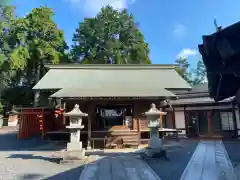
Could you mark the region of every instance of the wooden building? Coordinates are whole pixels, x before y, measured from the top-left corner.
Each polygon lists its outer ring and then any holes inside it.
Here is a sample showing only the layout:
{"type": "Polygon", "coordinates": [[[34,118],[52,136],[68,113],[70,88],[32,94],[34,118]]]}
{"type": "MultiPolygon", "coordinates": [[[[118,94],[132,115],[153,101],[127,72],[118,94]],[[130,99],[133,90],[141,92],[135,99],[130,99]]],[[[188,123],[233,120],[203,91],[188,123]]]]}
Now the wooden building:
{"type": "MultiPolygon", "coordinates": [[[[65,111],[70,111],[75,104],[79,104],[81,110],[89,115],[83,122],[84,128],[82,134],[83,141],[85,142],[86,146],[95,145],[113,146],[117,144],[132,145],[141,143],[149,139],[149,131],[147,127],[147,119],[141,115],[150,108],[150,104],[155,103],[159,108],[161,100],[170,99],[177,98],[173,91],[186,90],[191,89],[188,83],[175,71],[175,65],[81,65],[73,64],[71,65],[51,65],[45,66],[50,69],[41,80],[36,85],[33,89],[44,91],[53,90],[57,91],[49,97],[56,99],[61,99],[62,108],[64,105],[65,111]]],[[[175,128],[175,123],[171,109],[166,109],[167,115],[163,120],[164,128],[175,128]]],[[[66,118],[66,124],[68,123],[66,118]]]]}
{"type": "Polygon", "coordinates": [[[191,90],[187,91],[176,92],[178,99],[171,102],[174,110],[175,122],[177,129],[181,129],[184,135],[191,138],[196,137],[206,137],[229,138],[237,138],[240,134],[239,130],[240,130],[239,110],[235,103],[235,101],[233,97],[217,102],[213,99],[209,97],[208,88],[207,84],[195,85],[191,90]]]}
{"type": "Polygon", "coordinates": [[[230,97],[235,96],[240,87],[240,72],[239,68],[240,64],[239,57],[240,59],[240,47],[239,45],[240,37],[239,33],[240,29],[240,21],[234,24],[225,28],[218,28],[217,32],[213,33],[214,34],[206,35],[202,36],[203,43],[199,45],[199,52],[201,53],[203,61],[206,67],[209,86],[210,97],[214,98],[216,101],[220,101],[230,97]]]}

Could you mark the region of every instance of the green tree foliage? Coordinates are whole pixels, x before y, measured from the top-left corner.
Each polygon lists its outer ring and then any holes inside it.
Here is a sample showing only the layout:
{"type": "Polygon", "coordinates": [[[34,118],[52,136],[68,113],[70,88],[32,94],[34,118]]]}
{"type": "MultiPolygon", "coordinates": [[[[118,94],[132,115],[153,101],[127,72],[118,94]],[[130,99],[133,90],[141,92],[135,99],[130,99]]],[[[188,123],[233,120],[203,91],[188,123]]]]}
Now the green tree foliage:
{"type": "Polygon", "coordinates": [[[0,89],[4,88],[3,87],[3,86],[7,86],[10,82],[11,78],[13,77],[15,73],[10,67],[10,54],[15,47],[16,42],[11,30],[10,30],[12,27],[12,23],[14,20],[14,14],[15,10],[14,7],[10,6],[0,6],[0,87],[1,85],[0,89]]]}
{"type": "MultiPolygon", "coordinates": [[[[53,20],[54,13],[51,9],[46,7],[34,8],[26,17],[20,18],[14,18],[12,12],[12,7],[4,6],[2,11],[3,17],[0,21],[0,30],[1,28],[0,37],[1,38],[0,45],[0,52],[1,74],[5,74],[11,81],[7,83],[9,88],[20,87],[26,87],[29,89],[43,76],[46,71],[43,64],[48,63],[57,64],[64,61],[67,56],[65,55],[65,51],[67,47],[66,43],[65,43],[63,31],[59,30],[56,24],[53,20]]],[[[26,95],[26,97],[31,97],[31,95],[26,95]]],[[[33,93],[30,90],[29,93],[33,93]]]]}
{"type": "Polygon", "coordinates": [[[196,69],[193,71],[194,78],[193,79],[193,84],[198,84],[205,83],[206,77],[206,69],[204,64],[201,58],[200,60],[198,60],[196,69]]]}
{"type": "Polygon", "coordinates": [[[28,85],[32,85],[36,83],[43,74],[44,72],[44,64],[47,63],[57,64],[61,61],[64,56],[64,52],[67,48],[64,38],[63,31],[59,30],[56,24],[53,20],[54,13],[50,8],[44,7],[39,7],[41,8],[36,8],[24,18],[19,18],[13,23],[13,27],[14,35],[17,40],[17,46],[12,52],[10,56],[11,64],[11,69],[21,70],[22,74],[26,81],[28,85]]]}
{"type": "Polygon", "coordinates": [[[0,116],[3,114],[4,110],[4,106],[0,100],[0,116]]]}
{"type": "Polygon", "coordinates": [[[126,10],[120,12],[116,10],[109,6],[105,6],[107,7],[102,8],[100,13],[94,18],[90,18],[86,19],[80,24],[75,33],[73,39],[74,44],[72,50],[72,54],[75,60],[79,62],[90,64],[150,64],[148,44],[144,42],[144,37],[138,28],[134,21],[134,17],[128,14],[126,10]]]}
{"type": "Polygon", "coordinates": [[[176,59],[176,62],[175,60],[176,65],[178,65],[175,69],[179,74],[180,75],[181,75],[183,79],[187,81],[188,83],[192,84],[192,80],[191,76],[192,77],[190,72],[188,72],[188,70],[190,66],[190,65],[187,60],[186,58],[180,57],[176,59]]]}

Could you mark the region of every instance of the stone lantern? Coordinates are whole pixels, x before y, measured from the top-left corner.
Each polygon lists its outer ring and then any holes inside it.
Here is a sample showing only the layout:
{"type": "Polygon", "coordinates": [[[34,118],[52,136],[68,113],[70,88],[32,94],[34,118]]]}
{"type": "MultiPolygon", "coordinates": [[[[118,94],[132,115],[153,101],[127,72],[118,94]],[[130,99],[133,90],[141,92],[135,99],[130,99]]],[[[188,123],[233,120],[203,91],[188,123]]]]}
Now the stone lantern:
{"type": "Polygon", "coordinates": [[[165,115],[166,115],[166,112],[159,111],[156,107],[156,105],[155,104],[151,104],[151,108],[146,112],[144,113],[147,117],[148,123],[148,127],[150,130],[150,138],[148,147],[146,153],[147,156],[152,157],[158,154],[162,151],[162,139],[159,138],[159,134],[160,122],[160,116],[165,115]]]}
{"type": "Polygon", "coordinates": [[[82,117],[85,117],[89,115],[85,113],[84,113],[79,109],[79,105],[77,104],[76,104],[73,109],[73,110],[69,112],[64,114],[64,115],[69,117],[70,119],[70,125],[65,127],[70,130],[70,141],[67,145],[67,154],[65,157],[65,159],[83,159],[85,156],[85,150],[86,149],[82,148],[82,143],[80,140],[80,132],[84,127],[82,124],[82,117]]]}
{"type": "Polygon", "coordinates": [[[18,122],[18,116],[20,113],[14,109],[14,106],[13,109],[11,111],[7,112],[8,116],[8,126],[12,126],[13,127],[17,126],[18,122]]]}

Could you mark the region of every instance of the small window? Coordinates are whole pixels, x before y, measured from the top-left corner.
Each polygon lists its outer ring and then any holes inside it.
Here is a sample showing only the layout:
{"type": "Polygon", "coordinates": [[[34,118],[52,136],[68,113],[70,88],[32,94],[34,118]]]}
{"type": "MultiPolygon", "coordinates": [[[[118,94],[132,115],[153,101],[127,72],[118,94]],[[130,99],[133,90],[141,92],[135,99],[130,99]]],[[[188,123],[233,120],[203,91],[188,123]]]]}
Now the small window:
{"type": "Polygon", "coordinates": [[[232,112],[220,112],[221,121],[222,129],[223,130],[234,130],[233,116],[232,112]]]}

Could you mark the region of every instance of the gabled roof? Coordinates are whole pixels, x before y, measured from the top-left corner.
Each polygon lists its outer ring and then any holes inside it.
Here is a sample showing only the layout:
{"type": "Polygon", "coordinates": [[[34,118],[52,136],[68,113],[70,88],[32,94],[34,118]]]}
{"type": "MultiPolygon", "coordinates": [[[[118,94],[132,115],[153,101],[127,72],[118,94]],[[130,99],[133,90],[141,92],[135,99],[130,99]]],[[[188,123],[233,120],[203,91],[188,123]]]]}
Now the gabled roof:
{"type": "MultiPolygon", "coordinates": [[[[109,95],[114,93],[112,91],[118,92],[119,94],[115,93],[115,95],[122,96],[128,96],[134,92],[138,92],[140,97],[146,94],[146,89],[149,89],[149,93],[153,93],[155,96],[157,91],[159,96],[162,96],[161,93],[165,92],[164,97],[168,89],[189,89],[191,88],[187,82],[175,71],[175,65],[77,65],[73,64],[71,65],[52,65],[48,66],[50,69],[40,81],[35,85],[33,89],[64,89],[57,94],[65,92],[70,92],[70,88],[72,92],[78,90],[83,90],[82,94],[90,95],[95,96],[100,92],[97,91],[105,91],[109,93],[109,95]]],[[[173,94],[171,92],[169,92],[168,95],[173,94]]],[[[79,97],[81,94],[78,93],[79,97]]]]}

